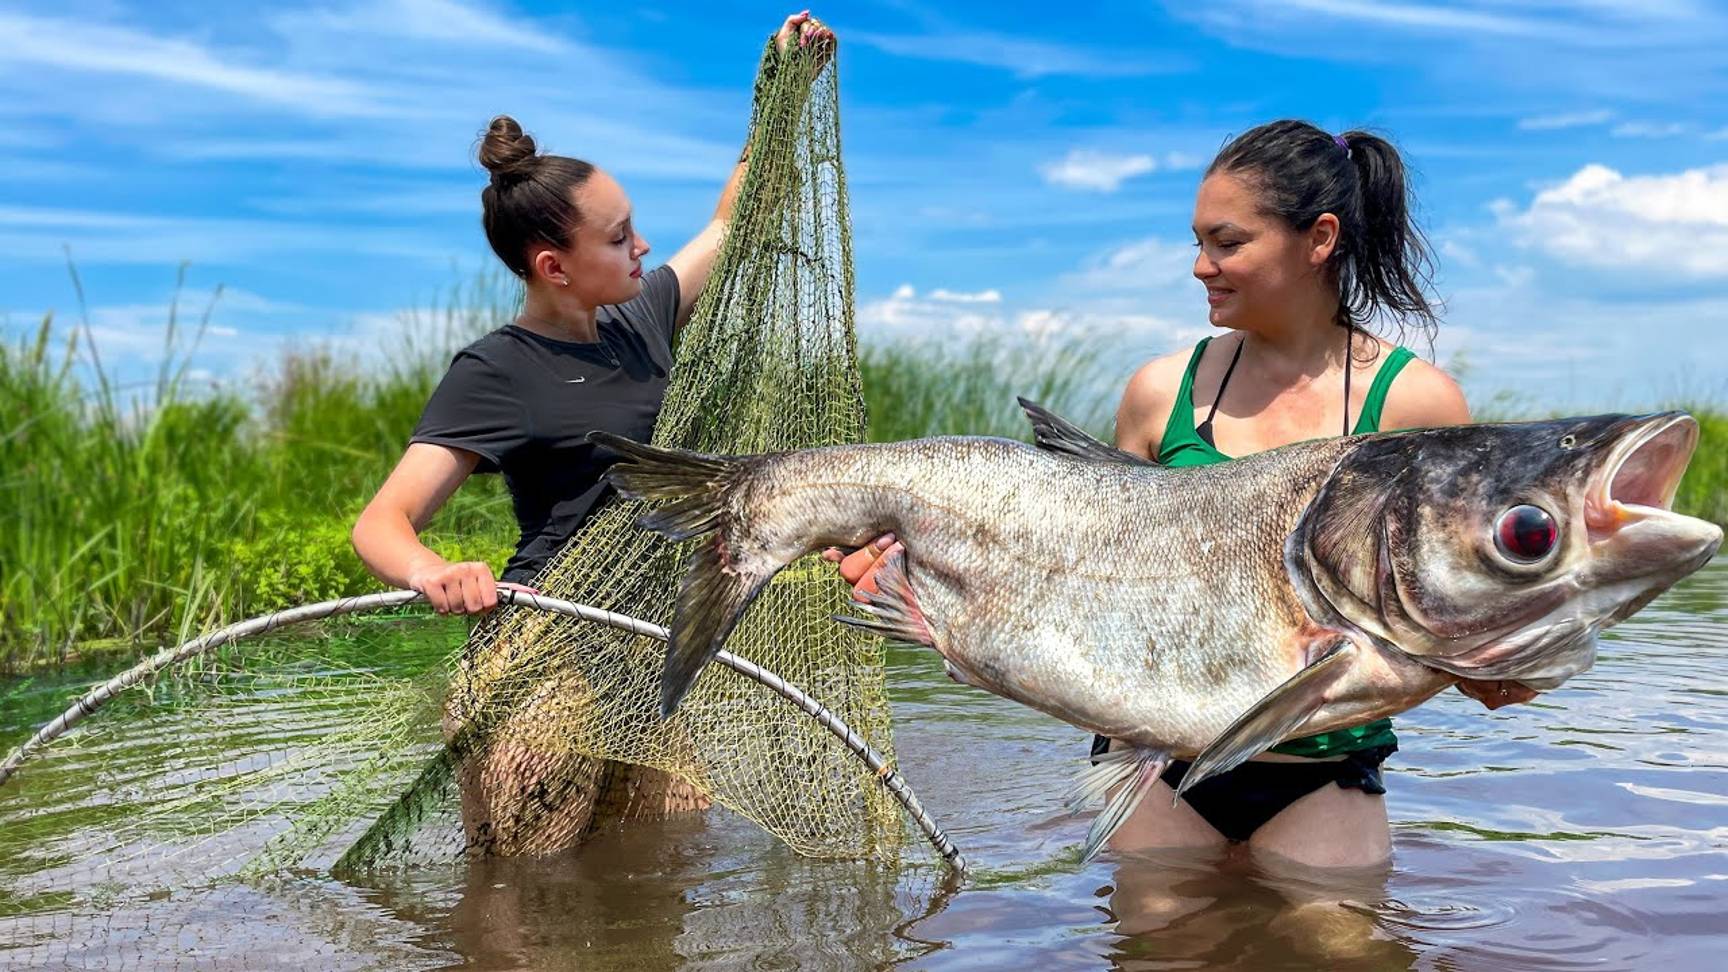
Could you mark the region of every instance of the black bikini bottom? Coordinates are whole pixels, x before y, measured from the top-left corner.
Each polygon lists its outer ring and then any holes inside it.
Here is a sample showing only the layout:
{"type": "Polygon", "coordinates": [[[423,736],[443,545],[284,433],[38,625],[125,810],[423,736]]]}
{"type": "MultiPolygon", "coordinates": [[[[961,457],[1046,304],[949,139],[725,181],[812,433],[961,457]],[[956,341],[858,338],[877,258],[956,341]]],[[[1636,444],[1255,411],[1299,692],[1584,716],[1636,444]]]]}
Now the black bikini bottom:
{"type": "MultiPolygon", "coordinates": [[[[1376,795],[1387,793],[1380,768],[1383,761],[1398,749],[1396,743],[1347,753],[1342,760],[1287,762],[1250,761],[1199,783],[1181,797],[1211,826],[1230,841],[1244,841],[1268,821],[1296,801],[1330,783],[1376,795]]],[[[1190,766],[1189,761],[1172,760],[1160,778],[1174,790],[1190,766]]],[[[1109,741],[1104,737],[1097,737],[1092,750],[1095,756],[1108,749],[1109,741]]]]}

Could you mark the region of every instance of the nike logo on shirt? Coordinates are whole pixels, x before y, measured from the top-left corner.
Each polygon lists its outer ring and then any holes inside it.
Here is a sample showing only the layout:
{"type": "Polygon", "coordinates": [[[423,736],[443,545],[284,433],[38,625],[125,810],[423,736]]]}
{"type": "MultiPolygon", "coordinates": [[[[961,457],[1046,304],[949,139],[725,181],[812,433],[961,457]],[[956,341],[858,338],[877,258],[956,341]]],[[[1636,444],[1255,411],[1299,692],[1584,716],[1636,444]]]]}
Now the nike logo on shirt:
{"type": "Polygon", "coordinates": [[[580,383],[586,380],[585,376],[573,379],[567,379],[565,383],[580,383]]]}

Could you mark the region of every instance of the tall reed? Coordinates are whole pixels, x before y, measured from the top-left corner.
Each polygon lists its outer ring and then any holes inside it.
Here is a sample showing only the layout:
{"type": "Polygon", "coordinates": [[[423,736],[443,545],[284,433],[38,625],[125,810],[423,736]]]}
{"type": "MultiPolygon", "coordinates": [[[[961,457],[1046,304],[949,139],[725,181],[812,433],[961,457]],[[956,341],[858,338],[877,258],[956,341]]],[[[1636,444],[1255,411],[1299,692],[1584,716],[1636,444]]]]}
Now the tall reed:
{"type": "MultiPolygon", "coordinates": [[[[33,333],[0,344],[0,500],[9,514],[0,518],[0,668],[52,661],[90,643],[151,641],[179,627],[190,609],[198,624],[376,587],[350,550],[346,535],[357,513],[394,463],[452,350],[508,313],[507,302],[477,298],[480,286],[405,324],[403,336],[376,367],[361,367],[327,346],[284,353],[250,395],[188,380],[190,358],[208,322],[209,307],[188,324],[177,299],[170,307],[162,363],[153,381],[121,387],[90,340],[88,325],[65,329],[46,316],[33,333]]],[[[454,500],[429,528],[433,545],[449,556],[500,561],[515,539],[508,504],[496,477],[479,477],[454,500]]]]}

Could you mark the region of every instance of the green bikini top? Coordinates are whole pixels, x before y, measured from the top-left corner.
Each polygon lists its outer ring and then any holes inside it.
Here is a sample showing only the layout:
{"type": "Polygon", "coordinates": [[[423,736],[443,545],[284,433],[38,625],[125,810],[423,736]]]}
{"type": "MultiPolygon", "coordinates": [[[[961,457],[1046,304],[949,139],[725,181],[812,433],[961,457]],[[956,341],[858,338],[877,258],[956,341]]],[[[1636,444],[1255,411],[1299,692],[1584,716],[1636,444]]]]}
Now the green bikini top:
{"type": "MultiPolygon", "coordinates": [[[[1185,369],[1175,404],[1163,432],[1156,461],[1161,465],[1179,467],[1206,465],[1229,461],[1233,457],[1225,455],[1199,434],[1195,422],[1192,396],[1195,373],[1211,337],[1199,341],[1185,369]]],[[[1394,348],[1376,374],[1351,433],[1362,434],[1378,432],[1385,400],[1389,387],[1403,368],[1415,355],[1404,346],[1394,348]]]]}
{"type": "MultiPolygon", "coordinates": [[[[1232,459],[1202,437],[1195,424],[1192,396],[1195,372],[1209,342],[1211,337],[1199,341],[1186,367],[1175,403],[1163,433],[1156,461],[1163,466],[1190,467],[1226,462],[1232,459]]],[[[1270,752],[1313,758],[1397,744],[1390,719],[1379,719],[1367,724],[1289,741],[1273,748],[1270,752]]],[[[1353,429],[1353,434],[1379,432],[1383,406],[1389,387],[1406,364],[1416,356],[1406,348],[1398,345],[1378,370],[1353,429]]]]}

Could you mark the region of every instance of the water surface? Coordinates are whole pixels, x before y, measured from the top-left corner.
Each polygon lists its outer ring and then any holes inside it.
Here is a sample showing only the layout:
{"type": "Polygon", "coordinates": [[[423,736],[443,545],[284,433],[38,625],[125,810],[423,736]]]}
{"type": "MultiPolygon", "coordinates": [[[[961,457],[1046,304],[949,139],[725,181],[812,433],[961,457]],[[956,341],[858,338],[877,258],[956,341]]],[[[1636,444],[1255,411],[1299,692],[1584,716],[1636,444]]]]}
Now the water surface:
{"type": "MultiPolygon", "coordinates": [[[[94,968],[815,968],[1264,969],[1685,969],[1718,967],[1728,944],[1728,562],[1721,559],[1606,636],[1596,668],[1536,702],[1492,712],[1452,692],[1397,720],[1402,748],[1387,764],[1395,859],[1385,871],[1326,875],[1235,854],[1075,862],[1088,820],[1064,815],[1058,798],[1086,752],[1085,734],[1015,705],[948,682],[932,653],[894,649],[889,658],[900,769],[976,867],[969,881],[952,887],[930,869],[799,860],[747,821],[724,812],[602,831],[581,851],[544,859],[426,867],[341,882],[315,870],[258,881],[225,881],[68,913],[52,894],[30,896],[25,846],[53,832],[74,857],[78,833],[104,827],[104,807],[125,807],[124,788],[177,770],[163,762],[161,741],[204,734],[234,762],[284,752],[353,716],[355,695],[298,688],[236,706],[220,729],[173,705],[134,705],[101,715],[102,730],[54,749],[0,793],[0,966],[94,968]]],[[[0,684],[0,746],[10,748],[95,676],[90,672],[0,684]]],[[[383,666],[419,664],[445,650],[459,629],[422,625],[339,629],[383,666]]]]}

